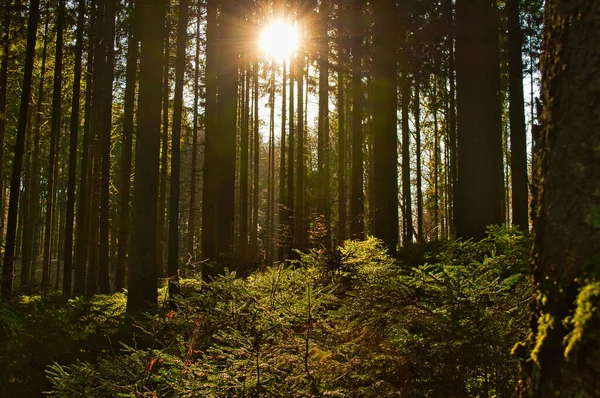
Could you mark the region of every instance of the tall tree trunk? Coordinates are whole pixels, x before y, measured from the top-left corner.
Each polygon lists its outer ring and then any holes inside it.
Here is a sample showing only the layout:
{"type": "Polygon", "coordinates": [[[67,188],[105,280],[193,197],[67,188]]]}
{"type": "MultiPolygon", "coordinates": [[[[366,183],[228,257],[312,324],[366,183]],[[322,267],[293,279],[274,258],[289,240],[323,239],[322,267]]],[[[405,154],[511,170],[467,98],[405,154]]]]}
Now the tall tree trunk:
{"type": "Polygon", "coordinates": [[[256,58],[253,68],[253,81],[254,85],[253,90],[253,104],[254,108],[253,131],[254,148],[253,171],[253,188],[252,211],[252,227],[250,233],[250,245],[252,253],[254,257],[258,257],[258,223],[259,177],[260,143],[259,120],[259,69],[258,58],[256,58]]]}
{"type": "Polygon", "coordinates": [[[169,75],[170,65],[169,61],[170,43],[170,33],[171,29],[169,20],[170,0],[166,0],[166,14],[164,42],[164,65],[162,83],[162,125],[160,165],[160,176],[157,182],[159,186],[159,192],[157,214],[157,243],[156,250],[157,261],[156,261],[158,277],[164,277],[164,249],[166,213],[166,195],[168,160],[168,143],[169,121],[169,75]]]}
{"type": "Polygon", "coordinates": [[[600,33],[600,2],[581,1],[549,0],[545,5],[543,44],[544,55],[541,59],[543,110],[542,114],[543,130],[536,149],[534,213],[534,245],[530,262],[535,287],[531,331],[527,347],[516,350],[521,355],[522,377],[519,396],[549,397],[599,396],[600,382],[598,378],[600,343],[598,331],[600,284],[598,280],[598,259],[600,255],[600,197],[597,190],[600,184],[600,119],[598,91],[600,80],[598,31],[600,33]]]}
{"type": "MultiPolygon", "coordinates": [[[[39,220],[38,216],[40,204],[39,197],[40,182],[38,177],[31,178],[29,189],[29,195],[31,199],[25,215],[22,250],[21,269],[21,288],[26,291],[30,290],[32,285],[35,281],[36,261],[37,254],[36,247],[36,226],[39,220]]],[[[31,173],[32,176],[39,176],[40,156],[41,126],[42,122],[41,118],[43,107],[45,88],[44,90],[45,81],[48,40],[49,13],[46,12],[44,27],[43,42],[39,85],[35,115],[35,119],[31,173]]]]}
{"type": "Polygon", "coordinates": [[[303,51],[299,51],[295,69],[297,84],[297,137],[296,160],[296,174],[297,178],[296,191],[295,222],[295,248],[302,250],[306,249],[307,241],[306,243],[307,228],[304,211],[305,205],[305,169],[304,140],[305,136],[304,111],[304,69],[305,55],[303,51]]]}
{"type": "Polygon", "coordinates": [[[56,178],[55,177],[55,159],[58,155],[59,136],[60,132],[61,122],[62,84],[63,33],[65,13],[65,0],[59,0],[56,24],[57,33],[56,44],[52,107],[49,160],[48,173],[48,188],[46,206],[44,248],[42,275],[42,294],[48,293],[49,285],[51,256],[52,228],[52,219],[55,206],[54,202],[56,178]]]}
{"type": "Polygon", "coordinates": [[[158,179],[160,128],[161,93],[160,86],[156,84],[161,78],[161,68],[155,67],[163,64],[163,51],[164,34],[165,16],[165,0],[147,0],[140,3],[140,36],[141,42],[137,133],[135,165],[135,182],[133,194],[132,230],[127,310],[129,314],[156,310],[157,302],[157,263],[156,253],[148,248],[156,247],[156,212],[158,201],[158,195],[156,183],[158,179]]]}
{"type": "Polygon", "coordinates": [[[206,46],[206,91],[204,161],[203,170],[202,227],[202,258],[216,261],[218,252],[217,246],[217,219],[218,189],[218,178],[219,166],[217,162],[217,153],[219,142],[219,133],[217,129],[217,84],[216,75],[218,66],[217,61],[219,48],[216,43],[217,37],[217,5],[216,0],[207,0],[206,46]]]}
{"type": "Polygon", "coordinates": [[[287,170],[287,194],[286,203],[287,207],[286,236],[285,235],[287,252],[288,256],[292,254],[291,250],[296,247],[294,243],[295,228],[294,177],[295,150],[294,117],[294,89],[295,67],[296,61],[293,56],[290,57],[289,86],[288,128],[289,130],[288,157],[287,170]]]}
{"type": "MultiPolygon", "coordinates": [[[[420,79],[418,66],[416,66],[414,70],[414,82],[415,86],[414,91],[414,98],[413,102],[414,108],[415,142],[416,164],[416,182],[417,204],[417,240],[420,244],[424,242],[423,219],[423,203],[422,180],[422,159],[421,155],[422,151],[421,138],[420,113],[420,79]]],[[[414,65],[420,65],[420,57],[416,57],[414,65]]]]}
{"type": "Polygon", "coordinates": [[[337,82],[337,101],[338,123],[338,199],[339,203],[338,212],[338,244],[341,245],[347,238],[347,218],[346,220],[347,210],[346,167],[346,142],[345,95],[344,78],[347,61],[346,40],[347,30],[345,24],[345,16],[347,11],[344,7],[344,2],[340,1],[338,5],[337,28],[337,41],[338,59],[337,82]]]}
{"type": "Polygon", "coordinates": [[[39,0],[31,0],[29,10],[26,54],[20,107],[13,165],[7,223],[7,229],[5,245],[4,261],[2,265],[1,298],[4,300],[8,300],[12,294],[16,234],[19,196],[22,166],[24,151],[26,128],[28,117],[28,109],[31,92],[32,75],[37,29],[39,17],[39,0]]]}
{"type": "Polygon", "coordinates": [[[455,80],[455,61],[454,50],[455,46],[454,39],[455,26],[453,13],[452,0],[446,0],[444,4],[445,19],[450,27],[447,38],[449,54],[448,59],[449,101],[448,117],[449,138],[448,136],[449,146],[449,182],[450,186],[449,191],[449,212],[450,216],[448,222],[450,233],[454,234],[456,230],[456,220],[455,213],[456,209],[455,205],[458,173],[457,150],[456,103],[455,80]]]}
{"type": "Polygon", "coordinates": [[[71,115],[70,124],[69,157],[67,191],[66,227],[65,228],[65,249],[63,283],[63,297],[68,299],[71,295],[73,268],[73,239],[76,174],[77,154],[77,140],[80,126],[79,122],[82,64],[83,42],[83,33],[85,17],[85,0],[79,0],[78,5],[77,33],[75,47],[75,61],[71,115]]]}
{"type": "Polygon", "coordinates": [[[351,222],[351,237],[355,239],[360,239],[364,238],[364,203],[363,180],[363,157],[362,108],[363,96],[362,83],[362,47],[363,35],[362,12],[363,2],[359,0],[355,0],[353,5],[352,16],[352,35],[351,40],[352,62],[352,96],[353,100],[352,123],[352,156],[350,212],[351,222]]]}
{"type": "Polygon", "coordinates": [[[374,182],[374,225],[373,232],[375,236],[383,240],[391,252],[395,252],[398,241],[398,213],[397,148],[397,127],[396,107],[397,101],[396,86],[396,32],[393,28],[395,21],[395,1],[387,0],[376,4],[374,12],[375,20],[374,41],[375,49],[373,70],[374,78],[374,97],[373,101],[374,115],[374,182]]]}
{"type": "Polygon", "coordinates": [[[169,294],[171,298],[175,295],[179,294],[179,280],[178,276],[179,260],[179,223],[180,179],[181,158],[180,149],[182,117],[184,76],[185,72],[188,16],[188,0],[180,0],[179,4],[176,69],[176,81],[174,97],[174,107],[172,137],[171,176],[169,210],[169,230],[168,263],[167,276],[169,280],[169,294]]]}
{"type": "Polygon", "coordinates": [[[240,144],[240,227],[239,231],[240,241],[240,258],[243,266],[246,266],[248,259],[248,201],[249,155],[249,85],[250,81],[249,76],[249,70],[245,64],[242,75],[242,99],[243,105],[241,111],[241,120],[242,122],[240,144]]]}
{"type": "Polygon", "coordinates": [[[329,7],[325,2],[322,2],[319,10],[319,46],[318,50],[319,68],[319,102],[318,135],[318,151],[319,201],[319,211],[318,216],[323,216],[324,220],[325,234],[325,240],[324,245],[327,249],[331,248],[330,182],[329,147],[329,66],[328,31],[329,7]]]}
{"type": "Polygon", "coordinates": [[[278,249],[278,257],[281,261],[285,260],[287,255],[286,246],[286,237],[285,228],[288,211],[286,204],[287,174],[286,171],[286,144],[287,100],[287,80],[286,61],[284,58],[282,68],[282,95],[280,147],[280,160],[278,209],[279,213],[278,222],[279,226],[278,231],[278,239],[277,243],[278,249]]]}
{"type": "Polygon", "coordinates": [[[104,43],[106,60],[103,77],[101,117],[102,121],[102,128],[99,134],[101,150],[101,174],[99,236],[99,274],[98,283],[99,293],[104,294],[110,293],[110,277],[109,232],[110,204],[109,200],[110,192],[110,145],[112,126],[112,102],[114,59],[116,0],[105,0],[104,25],[104,43]]]}
{"type": "Polygon", "coordinates": [[[402,138],[402,186],[403,208],[403,237],[402,242],[404,246],[413,241],[413,224],[412,211],[410,153],[409,107],[410,99],[409,54],[409,50],[407,42],[407,32],[408,14],[407,5],[402,5],[401,12],[402,26],[399,37],[399,44],[400,50],[403,56],[401,61],[401,78],[400,82],[401,100],[402,138]]]}
{"type": "Polygon", "coordinates": [[[270,265],[273,263],[274,254],[273,252],[274,242],[276,234],[274,230],[274,221],[275,217],[274,210],[274,192],[275,190],[274,169],[275,141],[274,143],[275,103],[275,62],[271,60],[270,70],[271,74],[270,81],[269,105],[270,111],[268,149],[268,167],[267,194],[266,231],[267,231],[265,243],[266,253],[266,263],[270,265]]]}
{"type": "Polygon", "coordinates": [[[0,244],[4,243],[3,242],[5,214],[4,207],[5,200],[4,189],[4,171],[3,167],[4,157],[4,147],[6,124],[7,86],[8,88],[8,68],[10,45],[10,40],[11,20],[13,12],[12,0],[8,0],[4,2],[2,10],[3,14],[2,27],[2,36],[0,42],[3,53],[0,63],[0,204],[2,204],[2,210],[0,214],[0,244]]]}
{"type": "Polygon", "coordinates": [[[526,135],[524,105],[522,59],[522,33],[519,21],[519,0],[508,0],[506,4],[506,11],[508,19],[508,44],[509,66],[509,89],[511,156],[512,194],[512,223],[519,226],[524,231],[528,230],[528,219],[527,158],[526,135]]]}
{"type": "Polygon", "coordinates": [[[236,129],[237,125],[238,73],[238,49],[235,41],[239,39],[238,26],[239,20],[237,7],[233,0],[223,0],[220,18],[220,48],[221,52],[218,79],[218,90],[219,94],[218,109],[219,151],[219,165],[220,171],[218,175],[219,180],[218,205],[218,252],[224,254],[231,253],[233,244],[232,238],[233,232],[235,200],[236,129]]]}
{"type": "Polygon", "coordinates": [[[125,285],[125,277],[127,266],[127,259],[128,245],[130,230],[130,214],[131,210],[130,205],[131,186],[132,156],[132,141],[134,129],[134,117],[135,97],[137,74],[137,65],[139,53],[139,35],[138,4],[136,0],[130,0],[130,20],[128,38],[126,74],[126,82],[124,104],[123,139],[121,158],[121,191],[119,232],[117,262],[117,268],[115,280],[115,285],[116,291],[120,291],[124,289],[125,285]]]}
{"type": "Polygon", "coordinates": [[[483,239],[486,235],[486,229],[489,224],[503,224],[503,198],[504,192],[503,179],[501,108],[499,96],[498,33],[495,6],[489,2],[471,2],[467,0],[458,0],[456,4],[457,30],[456,59],[458,98],[458,172],[456,205],[456,218],[457,236],[465,238],[483,239]]]}
{"type": "Polygon", "coordinates": [[[200,60],[200,48],[201,38],[200,33],[201,19],[200,2],[198,2],[196,20],[195,53],[194,61],[195,65],[194,72],[194,91],[193,114],[192,149],[192,156],[190,178],[190,191],[189,214],[188,249],[189,254],[192,258],[196,259],[195,248],[196,226],[196,218],[197,207],[196,209],[197,195],[196,180],[198,168],[197,164],[198,152],[198,135],[199,123],[198,116],[199,108],[200,60]]]}
{"type": "MultiPolygon", "coordinates": [[[[90,214],[89,198],[90,198],[92,163],[93,155],[91,141],[92,110],[91,103],[92,103],[94,67],[95,62],[94,57],[95,51],[96,21],[92,16],[89,27],[88,52],[86,86],[86,99],[84,121],[82,149],[82,166],[79,192],[77,216],[77,223],[75,251],[75,264],[74,287],[73,292],[75,296],[80,296],[85,293],[85,289],[87,274],[86,264],[88,249],[90,214]]],[[[94,10],[96,6],[96,0],[92,0],[90,10],[94,10]]]]}

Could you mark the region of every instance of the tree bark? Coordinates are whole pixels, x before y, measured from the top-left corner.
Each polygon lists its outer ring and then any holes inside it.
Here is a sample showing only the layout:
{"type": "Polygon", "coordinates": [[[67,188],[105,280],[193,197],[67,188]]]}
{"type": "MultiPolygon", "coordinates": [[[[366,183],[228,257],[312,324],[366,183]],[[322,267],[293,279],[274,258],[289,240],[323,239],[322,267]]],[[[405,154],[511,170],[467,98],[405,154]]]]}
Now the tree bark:
{"type": "Polygon", "coordinates": [[[169,282],[169,294],[170,298],[179,293],[179,277],[178,273],[179,263],[179,216],[181,160],[180,148],[181,134],[184,80],[186,60],[187,29],[188,19],[188,0],[180,0],[179,4],[176,69],[176,81],[174,99],[174,107],[172,137],[170,198],[169,205],[169,229],[168,266],[167,275],[169,282]]]}
{"type": "Polygon", "coordinates": [[[73,270],[73,239],[76,174],[77,154],[77,140],[80,126],[79,121],[80,100],[81,88],[81,76],[83,45],[83,35],[85,15],[85,0],[79,0],[78,5],[78,9],[77,30],[75,48],[75,61],[72,104],[70,126],[69,157],[67,191],[66,228],[65,229],[65,249],[63,283],[63,297],[68,299],[71,295],[73,270]]]}
{"type": "Polygon", "coordinates": [[[509,67],[509,97],[511,152],[512,200],[512,224],[520,227],[522,231],[527,231],[529,226],[528,217],[528,188],[526,135],[524,105],[522,59],[522,33],[519,20],[519,12],[520,0],[508,0],[506,4],[506,11],[508,19],[508,45],[509,67]]]}
{"type": "Polygon", "coordinates": [[[157,311],[157,263],[156,253],[148,248],[156,247],[156,212],[158,201],[157,182],[158,178],[160,127],[161,93],[160,86],[155,84],[161,80],[161,68],[155,67],[163,64],[164,25],[165,21],[165,0],[146,0],[141,3],[140,12],[140,36],[141,42],[138,109],[138,124],[136,144],[135,175],[135,182],[133,194],[132,231],[130,258],[129,287],[127,309],[128,314],[140,313],[144,311],[157,311]]]}
{"type": "Polygon", "coordinates": [[[12,294],[17,221],[19,194],[22,168],[29,103],[30,100],[33,66],[37,29],[39,17],[39,0],[30,0],[27,34],[27,39],[26,54],[22,89],[16,140],[9,203],[7,222],[7,229],[5,245],[4,260],[2,265],[1,298],[8,301],[12,294]]]}
{"type": "Polygon", "coordinates": [[[396,86],[396,33],[394,29],[396,12],[394,0],[387,0],[374,5],[374,14],[375,19],[374,32],[374,63],[373,67],[374,91],[373,105],[374,111],[374,179],[372,183],[374,187],[374,223],[373,234],[384,242],[391,252],[395,253],[398,242],[398,216],[397,145],[397,124],[396,107],[397,101],[396,86]]]}
{"type": "Polygon", "coordinates": [[[522,376],[518,396],[592,397],[600,395],[600,381],[597,376],[600,366],[600,338],[598,332],[600,289],[598,261],[600,257],[600,155],[600,78],[599,58],[600,2],[553,0],[546,2],[543,39],[543,55],[541,59],[543,108],[542,117],[543,130],[537,146],[534,173],[535,194],[534,203],[536,216],[533,226],[534,246],[530,262],[535,287],[530,337],[526,347],[516,347],[515,351],[521,356],[522,376]]]}
{"type": "Polygon", "coordinates": [[[362,108],[363,104],[362,75],[362,49],[363,33],[362,14],[363,2],[359,0],[355,0],[353,5],[352,16],[352,32],[351,41],[352,63],[352,101],[353,105],[352,116],[352,156],[350,212],[351,222],[351,237],[354,239],[364,239],[364,203],[363,180],[363,155],[362,108]]]}
{"type": "Polygon", "coordinates": [[[458,0],[456,4],[457,31],[456,52],[458,123],[458,172],[456,205],[456,224],[458,237],[480,239],[486,236],[487,225],[503,223],[503,198],[504,192],[503,173],[501,110],[499,95],[498,34],[495,6],[489,2],[476,2],[468,0],[458,0]]]}

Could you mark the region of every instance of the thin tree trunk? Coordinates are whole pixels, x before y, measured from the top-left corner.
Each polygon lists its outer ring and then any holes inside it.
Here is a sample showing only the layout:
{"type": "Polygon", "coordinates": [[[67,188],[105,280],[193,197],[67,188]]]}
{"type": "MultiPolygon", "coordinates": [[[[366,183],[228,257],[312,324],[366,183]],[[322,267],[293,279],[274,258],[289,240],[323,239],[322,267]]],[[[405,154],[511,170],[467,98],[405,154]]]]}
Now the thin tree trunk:
{"type": "Polygon", "coordinates": [[[202,222],[202,258],[213,261],[217,259],[218,250],[216,246],[218,237],[217,225],[218,179],[217,148],[219,144],[219,133],[217,129],[217,86],[216,75],[218,66],[217,61],[218,49],[217,42],[217,5],[215,0],[207,0],[207,12],[206,35],[207,48],[206,53],[206,80],[205,133],[203,177],[202,222]]]}
{"type": "Polygon", "coordinates": [[[47,294],[49,287],[50,269],[51,257],[52,225],[53,214],[55,206],[54,204],[55,188],[56,181],[55,176],[55,159],[58,155],[59,136],[60,132],[61,122],[62,84],[63,33],[65,13],[65,0],[59,0],[56,25],[57,33],[55,58],[54,81],[52,105],[49,161],[48,172],[48,187],[46,208],[44,247],[44,251],[42,271],[42,294],[47,294]]]}
{"type": "Polygon", "coordinates": [[[72,104],[70,124],[69,156],[67,194],[66,224],[65,231],[65,253],[63,281],[63,297],[68,299],[71,295],[73,268],[73,240],[75,193],[77,154],[77,141],[79,130],[79,112],[80,108],[81,78],[84,21],[85,17],[85,0],[79,0],[78,5],[77,33],[75,47],[75,61],[72,104]]]}
{"type": "Polygon", "coordinates": [[[506,4],[506,10],[508,18],[508,44],[509,66],[509,96],[511,155],[512,193],[512,224],[518,226],[524,231],[528,231],[528,190],[526,134],[524,105],[522,61],[522,33],[519,21],[519,0],[508,0],[506,4]]]}
{"type": "MultiPolygon", "coordinates": [[[[36,247],[36,226],[39,221],[38,217],[40,204],[39,195],[40,183],[39,178],[31,178],[30,187],[30,198],[28,210],[25,214],[21,266],[21,288],[28,292],[35,281],[36,261],[37,254],[36,247]]],[[[41,129],[41,117],[45,90],[44,90],[48,41],[49,12],[46,12],[44,27],[43,42],[41,61],[40,77],[35,115],[35,122],[34,131],[31,176],[39,176],[41,129]]]]}
{"type": "Polygon", "coordinates": [[[110,204],[109,200],[110,192],[110,145],[112,126],[112,99],[114,64],[114,51],[116,0],[105,0],[104,23],[104,36],[103,45],[106,56],[105,66],[103,72],[102,103],[101,110],[102,128],[99,132],[101,151],[101,170],[99,240],[99,270],[98,283],[99,293],[104,294],[110,293],[110,277],[109,230],[110,204]]]}
{"type": "Polygon", "coordinates": [[[132,157],[132,142],[134,127],[134,118],[135,94],[137,75],[137,65],[139,53],[138,32],[139,28],[138,13],[138,4],[136,0],[130,0],[130,22],[129,26],[126,73],[126,82],[124,104],[123,139],[121,158],[121,190],[119,231],[117,261],[117,268],[115,280],[115,285],[116,291],[122,291],[125,286],[125,277],[127,266],[127,259],[128,245],[130,230],[130,207],[131,185],[132,157]]]}
{"type": "Polygon", "coordinates": [[[199,99],[200,94],[199,90],[200,56],[200,40],[201,42],[200,31],[201,20],[200,13],[200,2],[198,2],[196,21],[195,50],[195,54],[194,61],[195,65],[194,72],[194,91],[193,114],[192,149],[192,156],[190,178],[190,192],[189,213],[188,248],[189,255],[194,259],[196,258],[195,251],[196,221],[196,205],[197,199],[196,192],[197,190],[196,185],[198,149],[198,135],[199,123],[198,119],[199,99]]]}
{"type": "Polygon", "coordinates": [[[4,147],[6,123],[7,90],[8,84],[8,68],[10,45],[10,38],[11,20],[13,11],[12,0],[6,0],[2,10],[4,14],[2,32],[1,44],[3,52],[0,68],[0,204],[2,204],[2,210],[0,213],[0,244],[2,244],[4,236],[5,209],[4,205],[5,201],[4,188],[4,171],[3,167],[4,157],[4,147]]]}
{"type": "MultiPolygon", "coordinates": [[[[74,296],[80,296],[84,294],[85,290],[87,274],[86,264],[88,248],[90,213],[89,199],[91,195],[91,180],[93,153],[91,151],[92,147],[90,140],[92,121],[92,108],[91,108],[93,89],[93,80],[95,59],[94,58],[95,51],[96,21],[92,16],[89,29],[89,43],[87,64],[88,68],[86,80],[86,98],[83,133],[82,152],[81,180],[79,190],[75,252],[75,266],[74,287],[73,292],[74,296]]],[[[96,1],[92,0],[90,10],[94,10],[96,5],[96,1]]]]}
{"type": "MultiPolygon", "coordinates": [[[[421,140],[420,111],[420,78],[418,69],[414,69],[414,82],[415,86],[414,91],[415,95],[413,100],[414,110],[415,135],[416,139],[415,145],[416,161],[416,176],[417,210],[417,240],[420,244],[424,242],[423,229],[423,202],[421,154],[422,153],[421,140]]],[[[416,60],[416,65],[420,64],[419,59],[416,60]]]]}
{"type": "Polygon", "coordinates": [[[28,117],[28,110],[31,92],[32,75],[37,29],[39,17],[39,0],[31,0],[29,10],[26,55],[24,67],[24,72],[19,115],[15,148],[15,156],[13,162],[13,166],[7,222],[7,231],[5,245],[4,261],[2,267],[1,299],[8,300],[12,294],[16,234],[19,196],[22,166],[24,151],[26,128],[28,117]]]}
{"type": "Polygon", "coordinates": [[[289,134],[287,175],[287,192],[286,203],[287,207],[286,218],[286,237],[285,235],[287,253],[289,257],[292,253],[291,250],[295,247],[294,242],[295,220],[295,214],[294,210],[295,206],[294,199],[294,152],[295,148],[294,123],[294,87],[295,59],[290,56],[289,101],[289,107],[288,124],[289,134]]]}
{"type": "Polygon", "coordinates": [[[298,69],[295,70],[297,83],[297,137],[296,160],[296,174],[297,178],[296,191],[295,222],[295,247],[300,250],[306,249],[307,243],[306,241],[307,229],[304,210],[305,206],[305,171],[304,140],[305,136],[304,111],[304,70],[303,66],[305,61],[305,57],[303,52],[299,50],[297,64],[298,69]]]}
{"type": "Polygon", "coordinates": [[[331,249],[331,230],[330,195],[329,138],[329,73],[328,29],[329,9],[325,1],[321,5],[319,13],[319,65],[319,101],[318,146],[318,162],[319,190],[320,199],[319,202],[319,212],[318,217],[322,215],[325,229],[325,240],[324,245],[327,249],[331,249]]]}
{"type": "Polygon", "coordinates": [[[160,176],[157,182],[159,186],[159,190],[157,214],[157,238],[156,253],[157,259],[156,263],[157,267],[157,274],[159,278],[164,276],[164,234],[166,218],[166,191],[167,179],[168,157],[169,95],[169,73],[170,65],[169,61],[170,37],[170,33],[171,29],[169,21],[170,0],[164,0],[166,3],[166,15],[164,41],[164,65],[162,83],[162,124],[161,147],[160,170],[160,176]]]}
{"type": "Polygon", "coordinates": [[[278,202],[279,202],[278,208],[279,212],[278,223],[279,224],[277,245],[278,249],[278,259],[282,261],[286,259],[285,230],[287,212],[286,199],[286,183],[287,179],[286,166],[286,140],[287,86],[286,61],[284,58],[282,68],[282,95],[280,147],[279,192],[278,202]]]}
{"type": "Polygon", "coordinates": [[[352,36],[351,40],[352,62],[352,100],[353,104],[352,119],[352,156],[350,212],[351,222],[351,237],[354,239],[364,239],[364,203],[363,180],[363,143],[362,120],[363,93],[361,81],[362,81],[362,47],[363,35],[362,12],[363,2],[359,0],[355,0],[353,5],[352,16],[352,36]]]}
{"type": "Polygon", "coordinates": [[[347,222],[346,218],[347,210],[346,177],[346,133],[345,104],[344,71],[347,62],[346,41],[346,28],[344,22],[345,13],[348,11],[343,8],[343,3],[341,0],[338,5],[337,30],[338,65],[337,76],[337,101],[338,123],[338,198],[339,202],[338,213],[338,244],[340,245],[347,239],[347,222]]]}
{"type": "Polygon", "coordinates": [[[171,298],[179,293],[179,279],[178,275],[179,263],[179,216],[181,160],[180,148],[181,134],[184,78],[186,61],[187,28],[188,18],[188,0],[179,0],[177,47],[176,70],[176,81],[174,97],[174,107],[172,137],[170,198],[169,205],[169,226],[168,265],[167,276],[169,280],[169,295],[171,298]]]}
{"type": "Polygon", "coordinates": [[[240,242],[240,258],[243,266],[247,266],[248,258],[248,190],[249,166],[249,109],[248,105],[249,101],[249,71],[245,66],[242,75],[242,95],[243,105],[241,111],[241,117],[242,121],[240,145],[240,226],[239,230],[240,242]]]}

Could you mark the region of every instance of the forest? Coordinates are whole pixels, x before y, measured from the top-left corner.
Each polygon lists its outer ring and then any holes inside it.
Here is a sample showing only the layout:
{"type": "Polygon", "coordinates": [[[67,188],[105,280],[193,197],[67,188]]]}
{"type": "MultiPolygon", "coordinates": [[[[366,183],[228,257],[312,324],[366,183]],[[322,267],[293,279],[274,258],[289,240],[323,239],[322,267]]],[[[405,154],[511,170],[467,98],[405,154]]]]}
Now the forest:
{"type": "Polygon", "coordinates": [[[585,0],[1,0],[0,11],[0,397],[579,397],[600,397],[600,1],[585,0]]]}

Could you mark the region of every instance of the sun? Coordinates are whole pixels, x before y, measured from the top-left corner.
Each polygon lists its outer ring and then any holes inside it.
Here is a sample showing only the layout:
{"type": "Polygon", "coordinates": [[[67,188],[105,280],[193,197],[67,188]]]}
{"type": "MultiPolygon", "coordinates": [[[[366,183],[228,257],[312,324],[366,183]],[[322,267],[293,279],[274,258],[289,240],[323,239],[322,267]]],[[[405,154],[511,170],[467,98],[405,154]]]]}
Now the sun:
{"type": "Polygon", "coordinates": [[[297,48],[299,39],[296,27],[282,20],[278,20],[273,22],[269,25],[261,32],[258,44],[259,44],[259,48],[275,59],[276,61],[281,62],[293,54],[297,48]]]}

